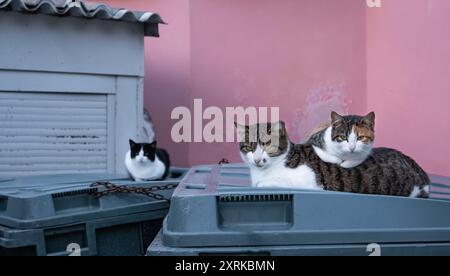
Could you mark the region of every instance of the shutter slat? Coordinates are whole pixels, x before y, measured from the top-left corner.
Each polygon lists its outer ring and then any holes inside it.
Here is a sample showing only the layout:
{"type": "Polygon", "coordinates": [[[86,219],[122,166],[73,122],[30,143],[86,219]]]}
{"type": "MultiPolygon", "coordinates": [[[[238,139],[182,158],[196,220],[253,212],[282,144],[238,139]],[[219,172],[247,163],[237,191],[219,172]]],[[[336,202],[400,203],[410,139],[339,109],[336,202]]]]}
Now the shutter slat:
{"type": "Polygon", "coordinates": [[[107,113],[107,99],[106,95],[52,93],[26,93],[0,92],[0,176],[8,176],[84,172],[106,172],[108,156],[107,149],[107,136],[108,130],[107,113]]]}
{"type": "Polygon", "coordinates": [[[17,135],[24,136],[42,136],[47,137],[51,136],[56,137],[66,138],[70,139],[72,137],[92,137],[100,135],[106,135],[106,129],[78,129],[80,130],[70,129],[67,130],[63,129],[56,129],[58,128],[53,129],[47,128],[49,129],[42,129],[20,128],[6,128],[1,130],[3,136],[13,136],[17,135]]]}
{"type": "Polygon", "coordinates": [[[38,107],[42,108],[49,107],[62,107],[75,109],[80,108],[106,108],[106,102],[94,102],[84,101],[86,102],[78,101],[64,101],[60,100],[56,101],[48,100],[41,100],[11,99],[12,100],[4,99],[0,99],[0,106],[3,107],[17,106],[24,107],[38,107]]]}
{"type": "Polygon", "coordinates": [[[28,122],[33,121],[33,122],[37,121],[58,122],[95,122],[102,121],[106,122],[107,118],[106,115],[101,116],[83,115],[78,114],[75,111],[74,114],[60,115],[44,115],[36,114],[38,115],[30,114],[6,114],[0,113],[0,121],[9,121],[28,122]]]}
{"type": "Polygon", "coordinates": [[[8,157],[0,157],[0,165],[8,165],[15,166],[19,165],[28,166],[36,164],[95,164],[102,163],[105,159],[107,155],[87,156],[89,157],[84,156],[80,156],[76,157],[74,156],[62,157],[62,155],[58,156],[51,156],[43,157],[45,156],[33,157],[17,157],[13,155],[8,157]]]}
{"type": "MultiPolygon", "coordinates": [[[[44,136],[0,136],[0,143],[2,143],[2,147],[0,149],[4,148],[4,144],[26,144],[33,143],[56,144],[54,143],[63,144],[105,144],[107,140],[106,135],[102,135],[93,137],[72,137],[69,139],[65,137],[58,137],[52,136],[48,137],[44,136]]],[[[8,145],[11,146],[13,145],[8,145]]]]}
{"type": "Polygon", "coordinates": [[[58,170],[87,170],[85,171],[96,169],[101,169],[106,170],[106,165],[102,163],[88,164],[83,163],[75,164],[66,164],[55,163],[51,164],[32,164],[24,166],[24,165],[0,165],[0,171],[18,172],[27,171],[31,171],[38,172],[41,170],[53,171],[53,173],[57,173],[58,170]]]}
{"type": "Polygon", "coordinates": [[[102,149],[82,150],[57,150],[53,149],[43,150],[25,150],[21,149],[11,150],[0,150],[0,158],[5,157],[11,158],[20,157],[32,157],[30,158],[37,157],[54,157],[65,156],[66,158],[77,157],[85,157],[94,154],[104,157],[107,156],[107,151],[102,149]]]}
{"type": "Polygon", "coordinates": [[[104,129],[104,123],[100,122],[44,122],[40,121],[34,122],[18,122],[4,121],[0,121],[0,129],[15,128],[49,128],[70,129],[91,128],[100,129],[104,129]]]}
{"type": "Polygon", "coordinates": [[[80,144],[62,143],[54,144],[34,143],[18,143],[14,144],[2,144],[1,150],[3,151],[12,149],[17,150],[15,149],[32,150],[38,150],[55,149],[55,148],[63,150],[106,150],[105,144],[80,144]]]}
{"type": "Polygon", "coordinates": [[[11,100],[21,100],[23,99],[29,101],[38,101],[36,102],[45,101],[66,101],[89,102],[104,102],[105,95],[101,94],[90,94],[68,93],[28,93],[6,92],[2,92],[0,95],[0,102],[2,99],[11,100]]]}
{"type": "MultiPolygon", "coordinates": [[[[15,115],[13,114],[20,115],[26,114],[57,115],[72,115],[73,111],[70,107],[56,106],[52,106],[43,108],[41,107],[29,107],[3,106],[2,107],[0,103],[0,113],[2,114],[15,115]]],[[[90,115],[103,115],[104,108],[87,108],[83,106],[82,108],[76,108],[76,111],[81,114],[90,115]]]]}
{"type": "MultiPolygon", "coordinates": [[[[92,173],[105,173],[105,169],[91,169],[87,170],[85,169],[75,170],[77,169],[65,170],[62,169],[57,171],[53,170],[49,170],[29,171],[22,171],[20,172],[20,176],[24,176],[45,175],[64,174],[83,173],[87,173],[85,172],[92,173]]],[[[0,178],[8,178],[13,177],[10,172],[6,172],[0,171],[0,178]]]]}

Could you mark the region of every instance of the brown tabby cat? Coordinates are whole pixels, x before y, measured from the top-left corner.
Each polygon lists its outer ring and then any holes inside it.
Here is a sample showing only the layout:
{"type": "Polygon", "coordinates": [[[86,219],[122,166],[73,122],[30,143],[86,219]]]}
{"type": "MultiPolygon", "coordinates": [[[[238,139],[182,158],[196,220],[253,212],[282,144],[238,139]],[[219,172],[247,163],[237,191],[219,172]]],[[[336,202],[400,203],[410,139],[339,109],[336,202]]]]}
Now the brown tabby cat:
{"type": "Polygon", "coordinates": [[[250,167],[253,187],[274,187],[308,189],[324,190],[371,194],[428,198],[430,181],[428,176],[416,162],[409,157],[396,150],[385,148],[375,148],[367,159],[360,166],[348,169],[343,168],[336,164],[328,163],[321,160],[310,144],[294,144],[289,140],[284,122],[269,124],[260,124],[252,126],[237,125],[240,141],[241,157],[250,167]],[[259,130],[262,125],[268,134],[264,134],[259,130]],[[256,137],[256,141],[249,141],[248,137],[256,137]],[[266,136],[268,135],[272,138],[268,141],[266,136]],[[271,146],[274,140],[276,146],[271,146]]]}

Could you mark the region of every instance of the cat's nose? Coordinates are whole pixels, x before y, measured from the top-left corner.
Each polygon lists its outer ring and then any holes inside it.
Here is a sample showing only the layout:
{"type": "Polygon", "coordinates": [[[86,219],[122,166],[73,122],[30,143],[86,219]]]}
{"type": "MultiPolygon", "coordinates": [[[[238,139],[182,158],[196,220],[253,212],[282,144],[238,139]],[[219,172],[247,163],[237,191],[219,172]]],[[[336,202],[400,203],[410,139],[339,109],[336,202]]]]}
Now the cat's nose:
{"type": "Polygon", "coordinates": [[[350,152],[354,152],[356,148],[356,145],[352,145],[354,146],[350,146],[349,150],[350,148],[350,152]]]}
{"type": "Polygon", "coordinates": [[[262,159],[260,158],[255,158],[254,160],[255,164],[260,165],[260,164],[262,161],[262,159]]]}

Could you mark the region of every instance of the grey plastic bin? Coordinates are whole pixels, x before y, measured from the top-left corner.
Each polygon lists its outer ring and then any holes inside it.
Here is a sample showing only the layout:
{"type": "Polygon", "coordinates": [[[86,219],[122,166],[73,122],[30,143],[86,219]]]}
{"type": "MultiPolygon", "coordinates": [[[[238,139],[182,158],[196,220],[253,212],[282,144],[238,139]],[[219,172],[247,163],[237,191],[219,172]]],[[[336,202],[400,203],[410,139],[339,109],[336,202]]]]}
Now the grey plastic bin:
{"type": "MultiPolygon", "coordinates": [[[[370,244],[349,244],[327,245],[308,245],[286,246],[263,246],[241,247],[193,247],[189,248],[173,247],[164,246],[162,239],[162,233],[160,232],[153,241],[147,251],[147,256],[369,256],[374,254],[373,250],[370,244]]],[[[450,251],[450,243],[402,243],[398,244],[380,244],[379,255],[386,256],[448,256],[450,251]]]]}
{"type": "MultiPolygon", "coordinates": [[[[322,191],[312,191],[277,189],[263,189],[250,187],[249,169],[240,164],[222,166],[203,166],[192,168],[173,195],[169,213],[163,224],[162,235],[148,248],[148,255],[190,255],[223,252],[264,252],[272,254],[315,254],[326,255],[340,252],[365,255],[367,244],[376,243],[390,250],[386,253],[419,255],[440,254],[450,255],[450,201],[438,199],[419,199],[322,191]]],[[[448,178],[431,176],[434,183],[431,191],[438,189],[439,193],[433,196],[446,199],[450,193],[450,182],[448,178]]]]}
{"type": "MultiPolygon", "coordinates": [[[[91,193],[103,188],[91,188],[90,184],[97,181],[109,181],[115,184],[136,187],[145,187],[160,186],[168,184],[178,184],[186,174],[187,169],[175,168],[171,171],[170,177],[163,181],[134,182],[124,177],[113,175],[85,174],[61,175],[26,177],[0,181],[0,255],[68,255],[67,246],[72,243],[79,244],[82,255],[144,255],[146,249],[161,227],[162,220],[167,214],[169,207],[169,202],[162,200],[156,200],[142,195],[117,193],[106,195],[100,198],[94,197],[91,193]]],[[[172,196],[173,190],[156,191],[168,199],[172,196]]]]}

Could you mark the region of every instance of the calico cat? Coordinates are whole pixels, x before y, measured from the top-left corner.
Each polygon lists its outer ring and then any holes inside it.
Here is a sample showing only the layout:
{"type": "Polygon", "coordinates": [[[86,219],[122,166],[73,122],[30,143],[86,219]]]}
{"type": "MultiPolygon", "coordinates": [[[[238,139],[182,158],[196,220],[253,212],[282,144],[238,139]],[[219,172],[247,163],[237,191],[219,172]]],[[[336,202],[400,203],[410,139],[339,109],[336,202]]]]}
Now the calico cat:
{"type": "Polygon", "coordinates": [[[343,168],[336,164],[324,162],[316,153],[312,145],[308,144],[294,144],[289,140],[284,122],[265,124],[268,132],[254,131],[261,126],[245,126],[236,124],[240,141],[240,151],[242,159],[250,166],[252,185],[256,187],[273,187],[303,189],[322,190],[384,195],[428,198],[430,181],[427,175],[414,160],[394,149],[380,148],[373,149],[371,154],[360,166],[349,169],[343,168]],[[270,141],[263,144],[262,140],[267,141],[268,136],[270,137],[270,141]],[[257,137],[252,141],[248,137],[257,137]],[[274,147],[272,141],[277,141],[274,147]]]}
{"type": "Polygon", "coordinates": [[[129,141],[130,149],[126,155],[125,160],[126,168],[131,178],[132,178],[136,181],[143,181],[164,179],[168,176],[170,167],[170,161],[169,154],[165,150],[156,147],[157,142],[149,143],[136,143],[130,139],[129,141]]]}
{"type": "Polygon", "coordinates": [[[308,139],[307,144],[312,145],[317,155],[325,162],[336,164],[344,168],[351,168],[356,167],[365,161],[371,153],[375,137],[375,113],[372,112],[365,116],[342,116],[333,111],[331,114],[331,124],[314,134],[308,139]]]}

